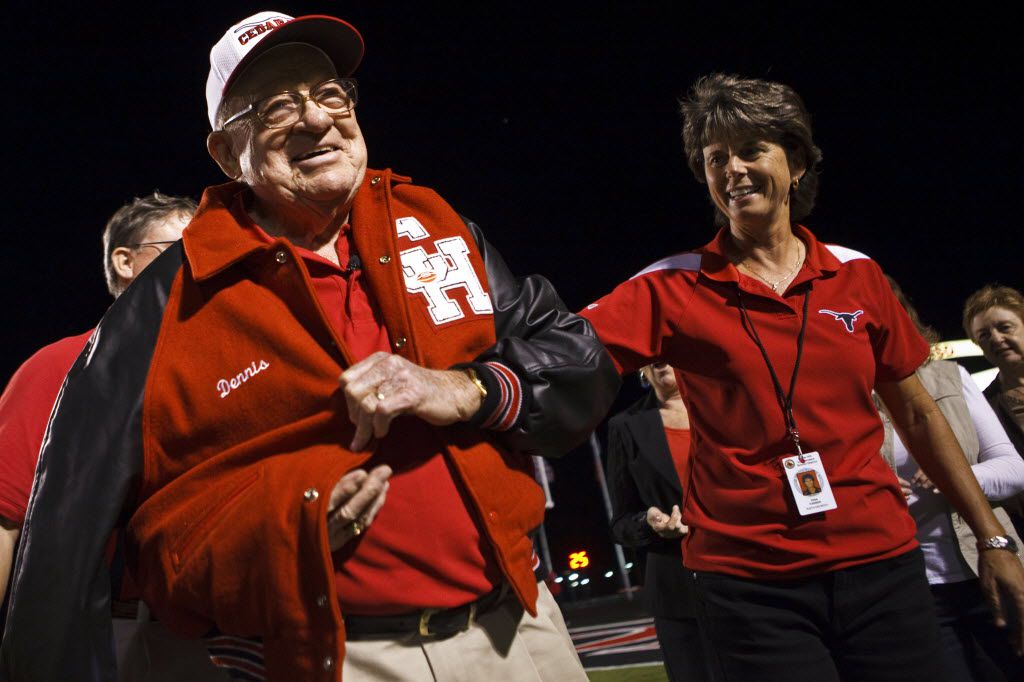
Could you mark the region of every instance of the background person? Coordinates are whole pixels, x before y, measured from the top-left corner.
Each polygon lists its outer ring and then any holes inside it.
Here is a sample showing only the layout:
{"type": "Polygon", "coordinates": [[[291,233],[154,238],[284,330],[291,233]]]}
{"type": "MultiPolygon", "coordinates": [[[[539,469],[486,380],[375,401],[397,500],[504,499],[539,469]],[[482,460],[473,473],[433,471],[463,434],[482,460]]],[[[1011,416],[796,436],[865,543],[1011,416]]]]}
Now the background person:
{"type": "MultiPolygon", "coordinates": [[[[41,349],[19,368],[0,399],[0,522],[4,529],[0,536],[0,589],[6,589],[15,547],[25,516],[37,461],[49,417],[65,377],[92,335],[91,331],[63,339],[41,349]]],[[[113,633],[121,680],[135,682],[157,682],[161,680],[225,680],[226,674],[211,665],[204,646],[172,636],[161,623],[150,620],[146,607],[139,602],[137,592],[129,577],[124,577],[123,552],[112,545],[108,554],[115,577],[115,590],[119,591],[113,606],[113,633]]],[[[109,292],[116,299],[141,272],[172,244],[178,241],[197,207],[193,199],[155,192],[135,199],[116,211],[106,224],[102,237],[104,274],[109,292]]]]}
{"type": "MultiPolygon", "coordinates": [[[[469,670],[482,679],[586,680],[556,603],[534,576],[530,532],[543,518],[543,492],[533,479],[531,454],[560,455],[587,436],[606,411],[620,382],[590,324],[568,312],[544,277],[515,278],[476,225],[465,221],[436,193],[388,170],[368,170],[366,146],[356,118],[356,84],[350,77],[363,56],[363,39],[350,24],[330,16],[293,17],[262,11],[229,28],[211,51],[207,93],[210,154],[231,182],[209,188],[182,239],[104,316],[88,367],[72,374],[40,460],[45,476],[30,508],[29,541],[21,548],[2,663],[10,677],[46,680],[109,676],[102,615],[103,581],[89,580],[98,541],[127,499],[129,564],[156,616],[181,635],[199,637],[214,631],[260,650],[237,673],[276,679],[459,679],[469,670]],[[74,536],[59,532],[65,518],[80,518],[74,536]],[[41,621],[30,606],[58,614],[56,623],[41,621]],[[75,470],[74,487],[57,473],[75,470]],[[109,396],[99,413],[94,408],[98,396],[109,396]]],[[[217,640],[216,661],[231,664],[230,641],[217,640]]]]}
{"type": "MultiPolygon", "coordinates": [[[[1000,370],[998,375],[984,391],[984,395],[994,410],[1017,452],[1024,458],[1024,296],[1020,291],[1006,286],[988,285],[971,295],[965,303],[963,317],[963,326],[969,337],[981,347],[987,360],[1000,370]]],[[[1017,532],[1024,535],[1024,500],[1018,498],[1008,509],[1017,532]]]]}
{"type": "MultiPolygon", "coordinates": [[[[913,527],[896,478],[878,455],[883,433],[872,399],[872,388],[881,396],[902,436],[927,472],[980,537],[994,542],[1004,534],[968,467],[947,423],[914,374],[930,350],[894,297],[878,265],[861,252],[820,242],[810,230],[793,222],[809,215],[817,191],[820,151],[813,143],[809,115],[800,97],[787,85],[714,73],[698,81],[682,104],[684,146],[691,171],[708,189],[721,230],[709,245],[656,262],[584,311],[624,374],[652,361],[675,366],[692,424],[691,481],[681,520],[691,529],[684,543],[685,564],[696,572],[700,622],[722,679],[791,680],[798,669],[803,680],[942,680],[935,614],[919,606],[931,600],[913,527]],[[792,476],[810,466],[833,495],[803,496],[792,476]]],[[[981,558],[982,585],[1002,624],[1024,611],[1024,571],[1013,553],[991,548],[981,558]]],[[[1024,651],[1021,630],[1014,628],[1014,648],[1024,651]]]]}
{"type": "Polygon", "coordinates": [[[614,541],[622,546],[645,550],[644,602],[648,612],[652,613],[669,680],[675,681],[712,679],[696,619],[693,574],[682,565],[681,540],[688,530],[681,522],[682,482],[688,480],[690,441],[689,417],[677,386],[673,368],[663,362],[641,367],[640,374],[652,389],[646,396],[608,421],[608,480],[613,512],[611,531],[614,541]]]}
{"type": "MultiPolygon", "coordinates": [[[[943,660],[949,677],[955,680],[1024,680],[1024,659],[1014,655],[1004,632],[995,627],[977,579],[978,540],[919,466],[883,410],[882,419],[886,431],[881,454],[896,472],[917,529],[916,536],[924,554],[926,572],[939,621],[943,660]]],[[[929,360],[915,372],[948,421],[980,487],[991,502],[1004,501],[1024,491],[1024,462],[1012,446],[996,415],[968,373],[954,361],[929,360]]],[[[920,321],[919,315],[896,282],[888,277],[895,295],[925,339],[933,344],[939,341],[938,333],[920,321]]],[[[1016,545],[1022,545],[1004,510],[996,506],[994,513],[1016,545]]]]}
{"type": "MultiPolygon", "coordinates": [[[[39,451],[49,417],[66,374],[85,346],[91,334],[92,330],[79,335],[65,338],[43,347],[24,363],[12,377],[0,399],[0,527],[0,593],[5,593],[14,551],[26,510],[39,451]]],[[[178,240],[197,206],[192,199],[155,193],[137,199],[115,211],[103,230],[103,266],[108,289],[115,299],[138,274],[172,243],[178,240]]]]}

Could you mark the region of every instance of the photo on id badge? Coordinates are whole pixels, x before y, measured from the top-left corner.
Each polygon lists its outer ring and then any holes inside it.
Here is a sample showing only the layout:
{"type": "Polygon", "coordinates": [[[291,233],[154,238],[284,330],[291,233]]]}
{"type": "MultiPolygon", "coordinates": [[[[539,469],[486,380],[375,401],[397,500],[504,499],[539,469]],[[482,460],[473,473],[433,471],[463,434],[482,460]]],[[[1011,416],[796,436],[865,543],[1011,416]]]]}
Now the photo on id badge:
{"type": "Polygon", "coordinates": [[[804,516],[823,512],[837,508],[819,453],[810,452],[783,458],[784,469],[799,513],[804,516]]]}

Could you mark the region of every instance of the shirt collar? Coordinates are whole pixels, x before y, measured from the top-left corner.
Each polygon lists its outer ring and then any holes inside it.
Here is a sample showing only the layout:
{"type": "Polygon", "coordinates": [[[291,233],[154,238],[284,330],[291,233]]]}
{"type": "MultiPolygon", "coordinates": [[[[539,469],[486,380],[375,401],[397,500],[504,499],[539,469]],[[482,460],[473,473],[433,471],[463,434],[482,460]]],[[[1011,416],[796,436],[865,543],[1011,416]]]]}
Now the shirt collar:
{"type": "MultiPolygon", "coordinates": [[[[195,280],[201,281],[214,276],[251,255],[284,244],[291,244],[286,239],[270,237],[254,223],[245,208],[246,201],[250,195],[250,190],[244,183],[231,182],[209,187],[205,190],[198,209],[193,219],[185,230],[182,238],[185,254],[195,280]]],[[[361,192],[371,183],[371,178],[377,178],[378,183],[382,175],[388,182],[409,182],[408,178],[392,174],[390,170],[378,171],[367,169],[361,192]]]]}
{"type": "MultiPolygon", "coordinates": [[[[803,241],[806,247],[805,261],[793,284],[820,277],[827,273],[833,273],[839,270],[841,263],[824,244],[819,241],[810,230],[800,224],[793,224],[793,233],[803,241]]],[[[728,227],[722,227],[713,240],[698,250],[702,255],[701,272],[711,279],[722,282],[739,282],[739,272],[726,255],[729,236],[728,227]]]]}

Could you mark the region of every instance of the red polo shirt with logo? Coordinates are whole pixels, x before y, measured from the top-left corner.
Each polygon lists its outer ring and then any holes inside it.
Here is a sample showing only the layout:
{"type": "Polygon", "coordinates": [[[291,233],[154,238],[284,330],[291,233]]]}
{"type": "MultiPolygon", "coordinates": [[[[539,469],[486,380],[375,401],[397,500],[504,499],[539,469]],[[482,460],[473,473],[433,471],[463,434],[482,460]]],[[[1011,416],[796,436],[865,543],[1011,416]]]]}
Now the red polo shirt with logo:
{"type": "Polygon", "coordinates": [[[656,262],[581,313],[590,320],[623,374],[657,360],[674,365],[690,415],[692,441],[690,479],[684,482],[684,523],[692,528],[684,549],[689,568],[755,578],[786,578],[810,575],[896,556],[916,547],[915,530],[895,477],[879,455],[884,432],[870,395],[876,383],[898,381],[910,375],[925,360],[929,348],[896,300],[878,265],[864,254],[843,247],[821,244],[808,229],[797,226],[794,231],[807,247],[806,261],[788,289],[780,296],[759,281],[741,274],[724,255],[725,229],[705,247],[656,262]],[[779,460],[794,453],[766,362],[741,318],[737,291],[786,391],[795,363],[805,295],[809,293],[806,336],[792,405],[804,451],[819,451],[839,507],[810,517],[798,514],[779,460]]]}

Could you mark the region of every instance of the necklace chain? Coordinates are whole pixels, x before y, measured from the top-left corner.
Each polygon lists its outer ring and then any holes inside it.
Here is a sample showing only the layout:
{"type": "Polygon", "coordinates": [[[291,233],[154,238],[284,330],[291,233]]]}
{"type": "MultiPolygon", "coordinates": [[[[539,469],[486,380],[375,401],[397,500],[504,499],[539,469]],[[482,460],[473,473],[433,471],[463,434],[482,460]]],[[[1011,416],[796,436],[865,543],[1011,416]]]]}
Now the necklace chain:
{"type": "Polygon", "coordinates": [[[797,257],[793,266],[781,277],[773,281],[758,272],[745,263],[745,259],[738,262],[737,266],[743,268],[768,285],[774,292],[778,293],[778,286],[795,274],[802,264],[804,259],[804,255],[802,246],[802,242],[798,240],[798,246],[797,257]]]}

